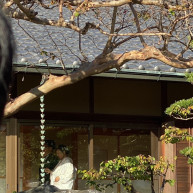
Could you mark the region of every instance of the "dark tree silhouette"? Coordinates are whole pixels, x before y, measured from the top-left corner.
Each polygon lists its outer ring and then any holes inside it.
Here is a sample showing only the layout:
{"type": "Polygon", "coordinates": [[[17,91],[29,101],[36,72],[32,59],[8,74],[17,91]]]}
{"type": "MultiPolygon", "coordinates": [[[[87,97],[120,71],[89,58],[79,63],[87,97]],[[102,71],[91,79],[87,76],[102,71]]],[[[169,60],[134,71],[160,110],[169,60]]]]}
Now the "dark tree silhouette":
{"type": "Polygon", "coordinates": [[[11,81],[12,63],[12,59],[14,50],[13,41],[13,37],[11,27],[9,22],[1,10],[0,11],[0,54],[0,121],[4,110],[4,107],[7,101],[7,96],[9,85],[11,81]]]}

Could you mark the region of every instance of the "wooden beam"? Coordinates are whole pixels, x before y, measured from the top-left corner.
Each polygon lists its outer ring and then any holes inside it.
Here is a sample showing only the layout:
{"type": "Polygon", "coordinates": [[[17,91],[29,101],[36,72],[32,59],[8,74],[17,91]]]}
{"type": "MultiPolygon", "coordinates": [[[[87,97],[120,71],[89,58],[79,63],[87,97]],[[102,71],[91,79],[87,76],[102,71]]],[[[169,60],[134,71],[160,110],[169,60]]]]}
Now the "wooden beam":
{"type": "Polygon", "coordinates": [[[93,132],[93,125],[90,125],[89,128],[88,143],[88,149],[89,163],[89,169],[94,168],[94,147],[93,132]]]}
{"type": "Polygon", "coordinates": [[[6,145],[6,185],[7,185],[6,189],[6,193],[13,193],[13,191],[18,191],[18,167],[17,169],[18,163],[18,136],[17,123],[17,119],[11,118],[8,123],[7,126],[6,145]]]}

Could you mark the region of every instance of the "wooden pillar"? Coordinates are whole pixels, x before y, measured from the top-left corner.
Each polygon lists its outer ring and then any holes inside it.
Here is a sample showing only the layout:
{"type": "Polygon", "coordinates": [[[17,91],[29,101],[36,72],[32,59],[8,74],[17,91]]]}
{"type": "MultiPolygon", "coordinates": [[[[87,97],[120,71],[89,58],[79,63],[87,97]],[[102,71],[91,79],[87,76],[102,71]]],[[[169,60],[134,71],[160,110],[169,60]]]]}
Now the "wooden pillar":
{"type": "Polygon", "coordinates": [[[157,160],[159,156],[158,155],[158,134],[157,133],[159,132],[155,131],[151,131],[151,156],[155,157],[156,161],[157,160]]]}
{"type": "MultiPolygon", "coordinates": [[[[193,166],[192,165],[190,166],[191,170],[191,177],[190,184],[191,182],[192,191],[193,193],[193,166]]],[[[190,128],[190,133],[193,137],[193,128],[190,128]]],[[[193,147],[193,143],[191,143],[191,147],[193,147]]]]}
{"type": "MultiPolygon", "coordinates": [[[[169,169],[166,175],[166,179],[170,179],[175,180],[175,184],[174,186],[170,186],[168,183],[166,184],[164,189],[164,193],[176,193],[177,191],[176,169],[175,165],[176,167],[176,159],[175,161],[176,153],[176,144],[170,144],[172,143],[165,144],[167,143],[162,143],[162,156],[166,158],[169,162],[169,163],[174,164],[174,172],[173,172],[170,170],[169,169]]],[[[170,126],[174,126],[174,122],[172,121],[173,122],[169,122],[162,124],[165,125],[170,126]]]]}
{"type": "Polygon", "coordinates": [[[89,125],[89,130],[88,145],[88,153],[89,159],[88,157],[89,161],[89,169],[94,168],[94,158],[93,160],[94,156],[94,148],[93,133],[93,125],[89,125]]]}
{"type": "Polygon", "coordinates": [[[13,191],[18,191],[18,152],[18,136],[17,123],[17,119],[11,118],[8,123],[7,126],[6,145],[6,186],[6,193],[13,193],[13,191]]]}
{"type": "MultiPolygon", "coordinates": [[[[93,132],[93,127],[95,127],[91,124],[90,123],[88,130],[89,134],[88,132],[88,153],[89,165],[89,169],[94,168],[94,149],[93,132]]],[[[92,77],[90,77],[89,80],[89,111],[90,115],[93,115],[94,113],[94,81],[92,77]]]]}
{"type": "MultiPolygon", "coordinates": [[[[166,158],[169,162],[170,163],[174,164],[175,167],[176,163],[175,159],[176,155],[176,144],[172,144],[168,143],[170,144],[165,144],[165,156],[166,158]]],[[[173,186],[171,186],[168,184],[167,183],[164,189],[164,193],[175,193],[177,192],[177,188],[176,173],[176,167],[174,170],[174,172],[173,172],[170,170],[167,172],[166,179],[171,179],[175,180],[175,185],[173,186]]]]}
{"type": "MultiPolygon", "coordinates": [[[[157,160],[159,159],[158,152],[159,147],[158,144],[158,131],[151,131],[150,135],[151,137],[151,156],[155,158],[157,160]]],[[[159,177],[155,177],[157,178],[154,178],[154,184],[155,192],[158,192],[159,188],[160,184],[159,186],[160,181],[159,183],[159,177]]]]}

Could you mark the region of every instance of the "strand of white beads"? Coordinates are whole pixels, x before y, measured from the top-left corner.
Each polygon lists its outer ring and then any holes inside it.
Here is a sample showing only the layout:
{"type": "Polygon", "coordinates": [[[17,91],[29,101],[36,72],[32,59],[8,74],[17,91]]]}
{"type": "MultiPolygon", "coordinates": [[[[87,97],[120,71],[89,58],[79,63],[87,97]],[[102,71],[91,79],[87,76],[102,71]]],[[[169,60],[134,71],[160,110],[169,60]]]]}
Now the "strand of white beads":
{"type": "MultiPolygon", "coordinates": [[[[40,158],[40,184],[43,185],[44,185],[45,181],[45,171],[44,167],[45,165],[45,160],[44,156],[45,152],[45,112],[44,114],[45,109],[44,106],[45,108],[44,99],[44,95],[40,97],[40,118],[41,116],[40,123],[40,146],[41,144],[40,149],[41,149],[40,154],[41,155],[40,158]]],[[[45,78],[43,74],[42,80],[40,84],[41,85],[45,82],[45,78]]]]}

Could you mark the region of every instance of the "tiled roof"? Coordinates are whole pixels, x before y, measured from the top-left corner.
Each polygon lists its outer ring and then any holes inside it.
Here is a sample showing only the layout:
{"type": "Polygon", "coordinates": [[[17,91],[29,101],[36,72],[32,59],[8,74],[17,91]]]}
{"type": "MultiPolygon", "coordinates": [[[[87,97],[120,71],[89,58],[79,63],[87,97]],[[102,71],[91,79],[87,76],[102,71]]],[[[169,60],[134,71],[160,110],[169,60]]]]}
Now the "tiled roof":
{"type": "MultiPolygon", "coordinates": [[[[82,58],[79,49],[79,35],[78,33],[66,28],[54,27],[48,26],[44,26],[25,21],[20,20],[19,23],[17,20],[13,20],[13,29],[17,45],[17,57],[15,60],[15,65],[31,65],[39,67],[41,66],[45,66],[45,64],[39,63],[39,61],[46,58],[45,53],[49,52],[53,53],[57,57],[52,60],[51,59],[47,60],[47,64],[51,67],[56,68],[61,68],[61,66],[57,61],[61,56],[67,68],[73,66],[74,61],[79,61],[78,57],[82,58]]],[[[106,42],[107,36],[102,35],[99,31],[95,30],[90,30],[86,36],[82,36],[82,48],[84,52],[87,56],[89,60],[93,59],[99,54],[104,47],[106,42]]],[[[161,62],[153,59],[146,61],[130,61],[122,67],[125,69],[143,70],[144,67],[145,70],[152,71],[156,70],[165,71],[175,70],[161,62]]],[[[114,52],[118,53],[122,53],[125,51],[129,51],[134,49],[138,49],[142,48],[139,38],[135,38],[121,45],[120,47],[116,48],[114,52]]],[[[57,19],[56,12],[58,10],[52,9],[48,11],[44,9],[37,7],[39,15],[40,17],[42,12],[50,19],[57,19]]],[[[87,21],[92,21],[97,20],[91,15],[94,13],[90,13],[89,17],[84,15],[80,17],[80,27],[87,21]]],[[[146,41],[156,45],[158,41],[158,37],[154,37],[145,37],[146,41]]],[[[175,51],[179,51],[180,47],[175,43],[169,48],[175,51]]],[[[69,19],[70,14],[69,10],[64,8],[65,18],[69,19]]],[[[106,23],[110,22],[111,17],[104,16],[106,23]]],[[[130,32],[137,30],[131,26],[127,28],[129,28],[130,32]]],[[[185,72],[185,70],[180,69],[176,69],[176,72],[185,72]]],[[[189,52],[188,54],[193,54],[189,52]]],[[[154,22],[153,20],[150,22],[154,22]]]]}

